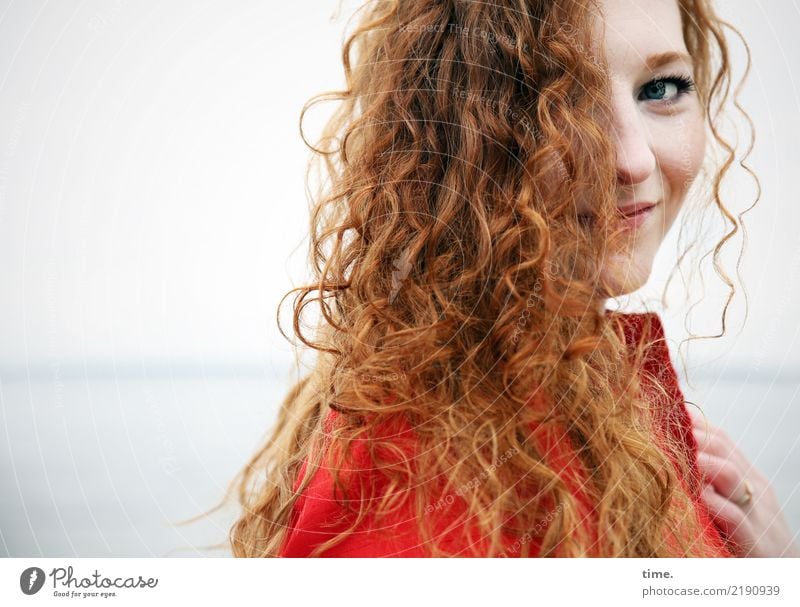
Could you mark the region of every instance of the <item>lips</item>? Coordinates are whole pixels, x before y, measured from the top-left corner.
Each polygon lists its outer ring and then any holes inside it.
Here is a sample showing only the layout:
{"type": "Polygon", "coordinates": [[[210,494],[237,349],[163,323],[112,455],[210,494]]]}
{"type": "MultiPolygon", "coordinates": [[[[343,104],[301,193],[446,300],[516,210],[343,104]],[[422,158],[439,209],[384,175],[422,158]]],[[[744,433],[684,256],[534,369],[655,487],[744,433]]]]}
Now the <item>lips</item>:
{"type": "Polygon", "coordinates": [[[618,211],[625,217],[630,217],[653,207],[657,204],[653,202],[641,202],[628,205],[618,207],[618,211]]]}
{"type": "MultiPolygon", "coordinates": [[[[653,213],[653,209],[659,204],[656,202],[638,202],[617,207],[616,210],[618,212],[626,227],[637,227],[644,224],[653,213]]],[[[586,212],[578,214],[578,219],[583,223],[587,225],[593,225],[595,218],[593,214],[586,212]]]]}
{"type": "Polygon", "coordinates": [[[622,221],[627,229],[636,229],[645,224],[654,213],[655,203],[635,203],[637,204],[627,205],[618,209],[621,214],[622,221]]]}

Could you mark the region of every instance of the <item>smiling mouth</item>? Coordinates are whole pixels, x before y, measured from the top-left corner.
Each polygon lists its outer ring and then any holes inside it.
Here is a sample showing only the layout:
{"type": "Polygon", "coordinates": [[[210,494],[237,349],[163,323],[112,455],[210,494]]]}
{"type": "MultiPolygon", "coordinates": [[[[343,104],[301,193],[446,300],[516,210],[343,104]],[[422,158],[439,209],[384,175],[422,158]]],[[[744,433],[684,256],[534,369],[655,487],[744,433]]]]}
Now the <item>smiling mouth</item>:
{"type": "Polygon", "coordinates": [[[619,213],[626,218],[634,217],[646,212],[653,208],[657,203],[647,202],[645,203],[638,203],[618,208],[619,213]]]}
{"type": "Polygon", "coordinates": [[[655,207],[658,206],[654,203],[638,205],[636,208],[626,208],[627,213],[620,211],[622,220],[627,230],[628,229],[636,229],[646,224],[651,216],[653,215],[655,207]]]}
{"type": "MultiPolygon", "coordinates": [[[[638,203],[621,207],[617,207],[616,211],[621,219],[625,221],[628,226],[633,227],[640,225],[648,215],[649,216],[658,203],[650,202],[638,203]]],[[[577,218],[579,222],[586,226],[592,226],[597,218],[596,214],[591,212],[577,213],[577,218]]]]}

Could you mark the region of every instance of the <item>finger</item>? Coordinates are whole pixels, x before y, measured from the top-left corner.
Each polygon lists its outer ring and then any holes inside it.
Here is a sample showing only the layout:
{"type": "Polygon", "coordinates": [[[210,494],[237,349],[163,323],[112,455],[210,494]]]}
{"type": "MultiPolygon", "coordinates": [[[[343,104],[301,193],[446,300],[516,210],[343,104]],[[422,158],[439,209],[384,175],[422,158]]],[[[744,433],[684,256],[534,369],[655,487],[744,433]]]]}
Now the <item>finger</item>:
{"type": "Polygon", "coordinates": [[[698,446],[699,450],[716,455],[721,457],[724,456],[724,452],[721,448],[718,441],[714,440],[714,436],[709,432],[702,428],[696,426],[692,428],[692,433],[698,446]]]}
{"type": "Polygon", "coordinates": [[[706,416],[700,411],[694,407],[686,407],[693,427],[706,428],[708,421],[706,416]]]}
{"type": "Polygon", "coordinates": [[[699,449],[725,459],[737,458],[736,446],[722,430],[716,427],[711,427],[707,430],[699,427],[694,427],[692,431],[699,449]]]}
{"type": "Polygon", "coordinates": [[[717,427],[712,427],[708,432],[694,427],[693,432],[699,451],[714,455],[724,460],[729,460],[739,468],[743,475],[751,476],[753,466],[726,433],[721,429],[717,427]]]}
{"type": "Polygon", "coordinates": [[[743,498],[745,491],[742,473],[736,464],[731,461],[706,453],[698,453],[698,467],[704,478],[713,485],[718,494],[732,501],[737,501],[743,498]]]}
{"type": "Polygon", "coordinates": [[[743,511],[729,500],[718,494],[712,487],[708,486],[702,490],[701,496],[711,517],[719,528],[736,543],[747,549],[752,545],[752,538],[753,534],[746,516],[743,511]]]}

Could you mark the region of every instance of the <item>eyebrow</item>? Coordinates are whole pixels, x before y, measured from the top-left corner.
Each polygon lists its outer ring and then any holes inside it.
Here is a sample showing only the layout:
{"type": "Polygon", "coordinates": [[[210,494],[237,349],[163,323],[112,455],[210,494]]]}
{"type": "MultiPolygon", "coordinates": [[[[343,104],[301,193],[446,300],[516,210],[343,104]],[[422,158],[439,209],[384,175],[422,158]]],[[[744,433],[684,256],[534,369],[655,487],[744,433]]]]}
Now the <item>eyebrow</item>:
{"type": "Polygon", "coordinates": [[[693,62],[691,58],[687,53],[671,51],[654,54],[649,56],[645,63],[645,67],[650,70],[654,70],[666,64],[676,61],[684,61],[693,66],[693,62]]]}

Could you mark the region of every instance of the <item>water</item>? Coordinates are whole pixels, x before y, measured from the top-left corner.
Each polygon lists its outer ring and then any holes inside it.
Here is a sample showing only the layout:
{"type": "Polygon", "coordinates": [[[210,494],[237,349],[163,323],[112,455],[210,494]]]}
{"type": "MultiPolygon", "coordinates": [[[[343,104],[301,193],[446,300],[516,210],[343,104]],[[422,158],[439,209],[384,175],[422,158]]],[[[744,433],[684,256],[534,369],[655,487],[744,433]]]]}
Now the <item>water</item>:
{"type": "MultiPolygon", "coordinates": [[[[286,380],[249,373],[241,375],[186,377],[73,378],[56,381],[45,376],[5,378],[0,386],[2,434],[6,441],[0,471],[0,554],[17,557],[192,556],[228,554],[226,549],[205,547],[224,541],[237,511],[230,506],[199,522],[179,527],[174,523],[212,508],[224,495],[229,482],[263,438],[288,384],[286,380]]],[[[800,412],[797,381],[764,381],[730,377],[724,380],[698,382],[696,389],[684,388],[688,399],[702,404],[712,423],[722,426],[763,473],[771,479],[794,531],[800,530],[800,412]]]]}

